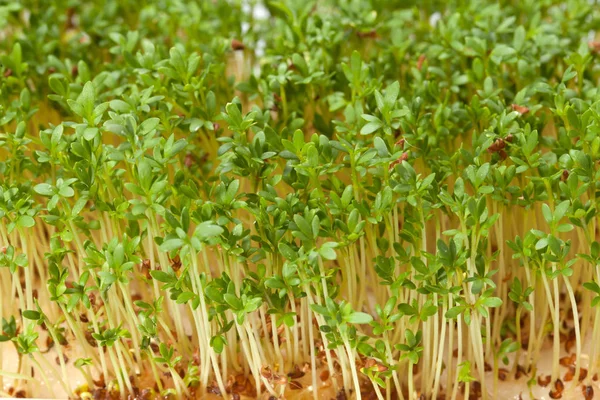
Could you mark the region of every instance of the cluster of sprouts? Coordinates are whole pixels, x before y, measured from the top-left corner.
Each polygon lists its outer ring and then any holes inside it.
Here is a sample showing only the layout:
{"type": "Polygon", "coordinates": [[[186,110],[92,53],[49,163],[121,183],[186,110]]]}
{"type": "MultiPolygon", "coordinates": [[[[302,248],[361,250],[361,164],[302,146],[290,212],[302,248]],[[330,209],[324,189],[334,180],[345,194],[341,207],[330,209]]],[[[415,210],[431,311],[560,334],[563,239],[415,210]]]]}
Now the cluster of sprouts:
{"type": "Polygon", "coordinates": [[[588,0],[536,0],[419,2],[378,0],[238,1],[7,0],[0,5],[0,396],[99,399],[209,398],[318,399],[500,399],[502,384],[512,381],[520,398],[593,399],[600,369],[600,236],[598,222],[600,173],[600,5],[588,0]]]}

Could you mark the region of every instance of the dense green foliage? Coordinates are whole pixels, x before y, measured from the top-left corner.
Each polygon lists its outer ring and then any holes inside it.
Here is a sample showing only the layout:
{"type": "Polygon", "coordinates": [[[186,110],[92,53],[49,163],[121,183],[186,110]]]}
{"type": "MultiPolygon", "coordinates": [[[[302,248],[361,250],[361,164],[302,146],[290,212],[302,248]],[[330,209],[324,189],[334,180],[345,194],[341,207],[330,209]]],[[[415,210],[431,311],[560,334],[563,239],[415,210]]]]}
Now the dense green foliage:
{"type": "Polygon", "coordinates": [[[0,395],[22,389],[27,396],[123,397],[143,391],[145,399],[157,396],[290,396],[393,399],[495,397],[500,378],[526,380],[532,394],[538,383],[538,362],[545,343],[552,343],[551,398],[593,397],[593,380],[600,366],[600,249],[598,228],[600,139],[600,6],[587,0],[553,0],[416,2],[378,0],[258,1],[6,0],[0,2],[0,307],[0,359],[15,350],[19,365],[0,364],[0,395]],[[75,388],[72,369],[76,367],[87,384],[75,388]],[[50,380],[59,380],[61,393],[46,386],[50,380]],[[306,372],[308,387],[294,380],[306,372]]]}

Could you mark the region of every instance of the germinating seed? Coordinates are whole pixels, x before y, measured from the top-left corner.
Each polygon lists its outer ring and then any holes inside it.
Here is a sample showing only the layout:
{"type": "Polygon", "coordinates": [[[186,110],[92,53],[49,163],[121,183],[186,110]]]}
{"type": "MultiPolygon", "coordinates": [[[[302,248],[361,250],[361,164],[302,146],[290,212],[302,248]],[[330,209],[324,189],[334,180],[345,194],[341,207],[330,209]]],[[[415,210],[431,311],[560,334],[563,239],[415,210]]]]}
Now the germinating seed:
{"type": "Polygon", "coordinates": [[[600,364],[600,250],[598,222],[600,171],[600,5],[589,0],[474,0],[439,2],[354,0],[90,1],[4,0],[0,10],[0,397],[103,398],[356,399],[593,398],[600,364]]]}

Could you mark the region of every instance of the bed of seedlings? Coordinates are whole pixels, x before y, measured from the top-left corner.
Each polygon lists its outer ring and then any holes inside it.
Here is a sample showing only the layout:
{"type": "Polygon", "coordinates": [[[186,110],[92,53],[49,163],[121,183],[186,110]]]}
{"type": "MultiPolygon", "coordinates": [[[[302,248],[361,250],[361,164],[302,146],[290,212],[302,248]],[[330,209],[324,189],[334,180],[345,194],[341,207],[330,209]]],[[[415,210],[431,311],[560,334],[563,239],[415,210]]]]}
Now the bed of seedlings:
{"type": "Polygon", "coordinates": [[[375,0],[266,1],[2,0],[0,12],[0,396],[99,399],[209,398],[314,399],[591,399],[600,395],[600,252],[598,220],[600,169],[600,5],[594,0],[411,1],[375,0]]]}

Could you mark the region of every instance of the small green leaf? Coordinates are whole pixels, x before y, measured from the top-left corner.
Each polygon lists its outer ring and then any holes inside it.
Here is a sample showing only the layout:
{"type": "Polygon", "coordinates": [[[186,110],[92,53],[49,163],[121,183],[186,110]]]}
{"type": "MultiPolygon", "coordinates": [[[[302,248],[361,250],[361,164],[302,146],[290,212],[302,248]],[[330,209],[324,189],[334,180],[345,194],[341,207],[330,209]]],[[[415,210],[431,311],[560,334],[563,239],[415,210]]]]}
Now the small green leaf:
{"type": "Polygon", "coordinates": [[[191,292],[184,292],[178,295],[176,302],[179,304],[183,304],[186,303],[197,295],[191,292]]]}
{"type": "Polygon", "coordinates": [[[150,271],[150,275],[156,280],[163,283],[168,283],[176,279],[174,276],[165,272],[157,270],[152,270],[154,271],[150,271]]]}
{"type": "Polygon", "coordinates": [[[334,249],[338,244],[334,242],[328,242],[323,244],[319,250],[319,253],[324,259],[329,260],[334,260],[338,257],[334,249]]]}
{"type": "Polygon", "coordinates": [[[502,299],[501,299],[497,297],[487,297],[489,298],[485,298],[481,301],[482,305],[486,306],[487,307],[498,307],[502,305],[503,303],[502,299]]]}
{"type": "Polygon", "coordinates": [[[211,221],[206,221],[199,224],[196,229],[196,233],[199,238],[203,240],[220,235],[224,232],[223,228],[215,224],[211,221]]]}
{"type": "Polygon", "coordinates": [[[35,225],[35,222],[33,218],[27,215],[22,215],[18,218],[17,222],[17,226],[23,228],[29,228],[35,225]]]}
{"type": "Polygon", "coordinates": [[[373,319],[372,316],[366,313],[362,312],[354,312],[348,316],[347,321],[348,322],[354,324],[366,324],[371,323],[373,319]]]}
{"type": "Polygon", "coordinates": [[[360,134],[363,135],[367,135],[372,133],[376,131],[382,127],[383,125],[384,124],[380,121],[375,121],[365,124],[361,129],[360,134]]]}
{"type": "Polygon", "coordinates": [[[173,238],[165,241],[160,245],[160,250],[164,252],[169,252],[173,250],[181,248],[185,242],[181,239],[177,238],[173,238]]]}
{"type": "Polygon", "coordinates": [[[546,238],[542,238],[538,240],[535,246],[536,251],[537,250],[540,250],[546,248],[548,245],[548,239],[546,238]]]}
{"type": "Polygon", "coordinates": [[[387,157],[389,156],[389,152],[385,143],[383,139],[378,136],[374,138],[374,146],[377,151],[379,156],[382,157],[387,157]]]}
{"type": "Polygon", "coordinates": [[[288,245],[282,242],[278,243],[278,248],[280,252],[284,257],[290,261],[295,261],[298,257],[297,253],[288,245]]]}
{"type": "Polygon", "coordinates": [[[50,184],[44,183],[42,183],[35,186],[34,189],[35,192],[44,196],[50,196],[54,195],[54,193],[55,189],[50,184]]]}
{"type": "Polygon", "coordinates": [[[24,318],[31,320],[39,320],[41,316],[41,315],[38,311],[30,310],[24,310],[22,314],[24,318]]]}
{"type": "Polygon", "coordinates": [[[445,317],[451,319],[452,319],[456,318],[459,314],[463,312],[464,308],[463,306],[456,306],[451,308],[445,313],[445,317]]]}

